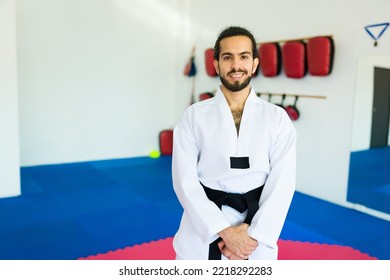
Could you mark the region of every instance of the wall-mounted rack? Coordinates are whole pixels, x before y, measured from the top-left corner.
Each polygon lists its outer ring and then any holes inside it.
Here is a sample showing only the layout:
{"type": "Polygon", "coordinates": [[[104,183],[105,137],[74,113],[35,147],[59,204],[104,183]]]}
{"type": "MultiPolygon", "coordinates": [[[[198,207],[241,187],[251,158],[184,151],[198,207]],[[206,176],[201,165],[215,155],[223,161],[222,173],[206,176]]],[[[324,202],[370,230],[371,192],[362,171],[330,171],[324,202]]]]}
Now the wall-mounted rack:
{"type": "Polygon", "coordinates": [[[292,96],[290,97],[309,98],[313,98],[326,99],[326,96],[309,95],[297,94],[278,93],[263,92],[256,92],[256,95],[259,96],[265,95],[278,96],[283,96],[287,97],[292,96]]]}

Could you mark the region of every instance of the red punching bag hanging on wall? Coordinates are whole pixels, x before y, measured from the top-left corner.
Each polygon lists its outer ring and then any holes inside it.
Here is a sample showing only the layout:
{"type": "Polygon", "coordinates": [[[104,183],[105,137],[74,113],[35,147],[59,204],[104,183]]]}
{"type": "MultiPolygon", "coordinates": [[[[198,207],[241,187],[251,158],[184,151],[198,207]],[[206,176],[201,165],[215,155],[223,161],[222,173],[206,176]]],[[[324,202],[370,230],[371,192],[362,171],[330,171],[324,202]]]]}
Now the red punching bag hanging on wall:
{"type": "Polygon", "coordinates": [[[307,72],[306,49],[306,44],[302,41],[289,41],[284,44],[282,48],[282,55],[284,71],[287,77],[292,78],[301,78],[305,76],[307,72]]]}
{"type": "Polygon", "coordinates": [[[214,67],[214,50],[213,48],[209,48],[205,50],[205,62],[206,72],[208,76],[212,77],[216,77],[217,75],[216,71],[214,67]]]}
{"type": "Polygon", "coordinates": [[[261,73],[266,77],[273,77],[278,76],[281,70],[281,54],[280,45],[277,43],[263,43],[265,44],[261,44],[259,48],[260,68],[261,73]]]}
{"type": "Polygon", "coordinates": [[[309,39],[307,44],[308,66],[308,70],[310,75],[317,76],[325,76],[330,74],[332,69],[333,64],[334,50],[334,43],[331,37],[315,37],[309,39]]]}

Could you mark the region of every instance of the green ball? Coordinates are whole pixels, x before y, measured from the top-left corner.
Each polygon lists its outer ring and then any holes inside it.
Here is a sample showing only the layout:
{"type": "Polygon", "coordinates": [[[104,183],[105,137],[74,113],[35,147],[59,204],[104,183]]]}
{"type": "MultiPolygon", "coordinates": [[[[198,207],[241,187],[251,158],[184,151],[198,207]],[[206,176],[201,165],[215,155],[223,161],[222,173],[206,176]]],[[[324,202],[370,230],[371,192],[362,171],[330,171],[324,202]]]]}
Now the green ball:
{"type": "Polygon", "coordinates": [[[160,156],[160,152],[156,150],[154,150],[150,152],[149,156],[152,158],[159,158],[160,156]]]}

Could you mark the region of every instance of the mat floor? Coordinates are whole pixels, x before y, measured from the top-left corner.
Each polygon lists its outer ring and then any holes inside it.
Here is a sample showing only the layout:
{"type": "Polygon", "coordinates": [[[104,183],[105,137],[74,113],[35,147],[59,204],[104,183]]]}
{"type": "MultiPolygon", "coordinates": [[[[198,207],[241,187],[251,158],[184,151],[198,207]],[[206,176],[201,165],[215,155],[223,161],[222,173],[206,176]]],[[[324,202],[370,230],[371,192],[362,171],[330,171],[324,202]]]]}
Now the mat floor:
{"type": "MultiPolygon", "coordinates": [[[[163,156],[155,160],[147,157],[31,167],[21,167],[22,195],[17,197],[0,199],[0,259],[22,259],[26,260],[39,259],[49,260],[54,259],[59,260],[78,259],[148,242],[171,238],[177,230],[181,216],[182,210],[172,189],[171,170],[171,157],[163,156]]],[[[285,240],[346,246],[378,259],[390,260],[390,222],[339,206],[296,192],[281,235],[281,240],[285,240]]]]}

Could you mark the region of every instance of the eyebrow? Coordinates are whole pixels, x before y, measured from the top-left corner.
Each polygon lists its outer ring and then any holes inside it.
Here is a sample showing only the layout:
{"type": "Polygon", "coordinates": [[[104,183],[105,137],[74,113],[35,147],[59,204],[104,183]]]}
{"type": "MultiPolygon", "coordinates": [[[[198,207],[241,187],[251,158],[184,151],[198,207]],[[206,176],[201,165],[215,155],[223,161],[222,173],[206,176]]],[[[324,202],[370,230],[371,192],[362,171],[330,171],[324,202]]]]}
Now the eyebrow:
{"type": "MultiPolygon", "coordinates": [[[[238,54],[241,55],[247,54],[251,55],[253,54],[249,51],[245,51],[238,54]]],[[[233,55],[233,54],[229,52],[224,52],[226,53],[222,53],[221,56],[228,55],[233,55]]]]}

